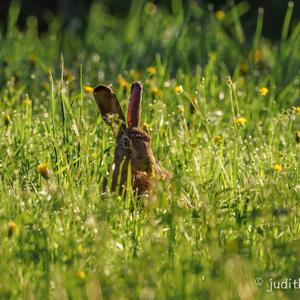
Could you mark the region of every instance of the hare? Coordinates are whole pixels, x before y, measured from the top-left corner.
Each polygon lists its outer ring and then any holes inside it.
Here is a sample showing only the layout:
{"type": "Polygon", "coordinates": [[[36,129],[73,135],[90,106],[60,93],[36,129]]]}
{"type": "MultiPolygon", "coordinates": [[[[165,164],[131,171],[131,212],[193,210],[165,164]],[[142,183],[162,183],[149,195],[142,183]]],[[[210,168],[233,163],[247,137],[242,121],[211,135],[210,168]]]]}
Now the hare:
{"type": "Polygon", "coordinates": [[[159,166],[155,159],[151,148],[149,135],[140,128],[142,92],[142,84],[139,82],[133,82],[131,86],[131,94],[129,102],[127,118],[127,123],[122,109],[119,102],[111,88],[105,85],[100,85],[95,88],[93,92],[97,106],[104,121],[114,129],[114,125],[113,120],[117,119],[118,123],[118,130],[116,136],[116,143],[114,155],[114,164],[111,191],[115,191],[118,189],[119,194],[123,194],[127,180],[129,162],[131,165],[131,183],[133,190],[139,195],[149,192],[153,189],[154,178],[159,178],[163,179],[170,178],[170,174],[165,170],[159,166]]]}

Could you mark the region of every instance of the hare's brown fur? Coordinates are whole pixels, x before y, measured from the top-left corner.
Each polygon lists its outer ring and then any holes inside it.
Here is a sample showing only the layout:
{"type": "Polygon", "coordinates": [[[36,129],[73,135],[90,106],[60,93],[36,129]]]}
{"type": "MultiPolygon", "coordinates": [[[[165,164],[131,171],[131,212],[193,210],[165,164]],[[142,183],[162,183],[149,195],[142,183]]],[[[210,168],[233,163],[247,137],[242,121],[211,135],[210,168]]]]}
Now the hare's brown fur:
{"type": "Polygon", "coordinates": [[[123,192],[127,182],[129,162],[131,166],[131,182],[133,190],[141,194],[152,189],[153,185],[153,178],[158,177],[165,178],[169,176],[168,172],[161,168],[157,163],[155,159],[151,148],[149,135],[141,129],[139,127],[141,111],[141,105],[142,85],[138,82],[133,82],[131,90],[131,94],[127,118],[128,122],[128,127],[125,123],[125,117],[120,105],[115,95],[111,89],[103,84],[94,89],[94,93],[95,99],[101,114],[105,122],[112,125],[110,115],[117,115],[120,122],[119,130],[116,139],[116,145],[114,157],[114,166],[111,191],[116,191],[119,186],[119,193],[123,192]]]}
{"type": "Polygon", "coordinates": [[[115,165],[113,176],[112,189],[114,191],[119,183],[121,191],[126,183],[127,179],[128,165],[130,161],[132,172],[132,183],[133,189],[141,193],[151,188],[151,182],[153,178],[156,162],[150,145],[150,138],[143,130],[136,128],[123,128],[119,133],[116,140],[116,145],[114,161],[115,165]],[[119,176],[120,172],[120,168],[122,168],[121,177],[119,176]],[[127,142],[130,147],[125,147],[127,142]]]}

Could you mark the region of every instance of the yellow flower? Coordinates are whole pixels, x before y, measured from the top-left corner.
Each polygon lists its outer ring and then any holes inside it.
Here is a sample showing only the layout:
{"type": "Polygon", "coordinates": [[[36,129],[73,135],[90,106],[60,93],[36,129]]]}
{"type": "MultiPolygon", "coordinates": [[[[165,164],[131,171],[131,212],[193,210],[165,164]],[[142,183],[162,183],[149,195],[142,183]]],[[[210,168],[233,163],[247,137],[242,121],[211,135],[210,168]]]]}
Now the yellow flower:
{"type": "Polygon", "coordinates": [[[143,131],[146,131],[144,132],[149,133],[149,129],[150,131],[149,125],[145,122],[144,122],[142,127],[143,131]]]}
{"type": "Polygon", "coordinates": [[[155,75],[157,72],[156,68],[152,66],[148,66],[150,67],[147,67],[147,73],[149,73],[151,75],[155,75]]]}
{"type": "Polygon", "coordinates": [[[8,223],[8,236],[11,237],[16,230],[16,226],[17,227],[15,222],[11,221],[8,223]]]}
{"type": "Polygon", "coordinates": [[[35,65],[37,61],[37,57],[35,55],[31,55],[28,60],[31,65],[35,65]]]}
{"type": "Polygon", "coordinates": [[[64,74],[64,79],[68,82],[70,83],[71,82],[76,80],[76,78],[74,74],[72,72],[68,71],[64,74]]]}
{"type": "Polygon", "coordinates": [[[256,63],[260,62],[262,58],[262,54],[260,50],[257,49],[255,53],[255,63],[256,63]]]}
{"type": "Polygon", "coordinates": [[[180,114],[184,114],[185,110],[184,106],[182,105],[178,105],[178,111],[180,114]]]}
{"type": "Polygon", "coordinates": [[[215,12],[215,16],[218,20],[222,22],[222,20],[223,22],[226,16],[225,12],[223,10],[219,10],[215,12]]]}
{"type": "Polygon", "coordinates": [[[264,87],[261,87],[259,90],[259,91],[262,96],[266,96],[267,95],[269,91],[268,88],[264,87]]]}
{"type": "Polygon", "coordinates": [[[92,158],[95,160],[97,157],[97,152],[93,152],[92,154],[92,158]]]}
{"type": "Polygon", "coordinates": [[[249,68],[248,64],[244,63],[240,64],[240,70],[243,75],[244,73],[244,75],[248,73],[249,68]]]}
{"type": "Polygon", "coordinates": [[[242,117],[239,117],[234,120],[234,121],[236,125],[244,127],[246,125],[247,119],[246,119],[242,117]]]}
{"type": "Polygon", "coordinates": [[[281,165],[277,164],[275,164],[273,168],[274,171],[278,173],[280,173],[282,170],[283,169],[281,165]]]}
{"type": "Polygon", "coordinates": [[[85,280],[86,275],[84,271],[79,271],[77,274],[78,277],[83,280],[84,278],[85,280]]]}
{"type": "Polygon", "coordinates": [[[8,126],[11,122],[11,116],[9,114],[5,114],[7,115],[4,115],[3,119],[5,126],[8,126]]]}
{"type": "Polygon", "coordinates": [[[128,73],[128,76],[129,78],[135,80],[133,81],[140,80],[141,76],[140,72],[136,70],[132,69],[130,69],[128,73]]]}
{"type": "Polygon", "coordinates": [[[145,6],[145,10],[146,14],[150,15],[151,16],[155,14],[157,10],[157,8],[155,4],[151,2],[148,2],[145,6]]]}
{"type": "Polygon", "coordinates": [[[119,75],[118,78],[118,83],[121,88],[123,88],[123,90],[128,90],[130,86],[128,82],[127,83],[126,79],[124,79],[122,75],[119,75]]]}
{"type": "Polygon", "coordinates": [[[37,169],[40,175],[45,178],[47,179],[49,176],[49,169],[47,164],[45,163],[40,163],[37,167],[37,169]]]}
{"type": "Polygon", "coordinates": [[[25,106],[31,106],[32,102],[32,101],[27,95],[23,102],[25,106]]]}
{"type": "Polygon", "coordinates": [[[180,86],[176,86],[175,89],[176,94],[178,95],[182,94],[184,90],[183,89],[182,85],[178,85],[180,86]]]}
{"type": "Polygon", "coordinates": [[[88,86],[84,86],[84,92],[88,94],[92,94],[94,89],[92,87],[88,86]]]}
{"type": "Polygon", "coordinates": [[[300,131],[296,131],[295,134],[296,142],[299,143],[300,143],[300,131]]]}
{"type": "Polygon", "coordinates": [[[77,250],[80,255],[86,254],[84,253],[86,252],[82,245],[78,245],[77,250]]]}
{"type": "Polygon", "coordinates": [[[219,144],[222,140],[223,139],[222,135],[215,135],[217,136],[213,137],[213,143],[215,144],[219,144]]]}
{"type": "Polygon", "coordinates": [[[298,106],[299,107],[295,107],[295,112],[296,114],[300,114],[300,107],[298,106]]]}
{"type": "Polygon", "coordinates": [[[42,88],[46,90],[49,90],[50,89],[50,85],[49,82],[45,81],[43,81],[42,84],[42,88]]]}
{"type": "Polygon", "coordinates": [[[161,93],[160,89],[156,86],[152,86],[151,89],[151,93],[153,97],[157,97],[161,95],[161,93]]]}

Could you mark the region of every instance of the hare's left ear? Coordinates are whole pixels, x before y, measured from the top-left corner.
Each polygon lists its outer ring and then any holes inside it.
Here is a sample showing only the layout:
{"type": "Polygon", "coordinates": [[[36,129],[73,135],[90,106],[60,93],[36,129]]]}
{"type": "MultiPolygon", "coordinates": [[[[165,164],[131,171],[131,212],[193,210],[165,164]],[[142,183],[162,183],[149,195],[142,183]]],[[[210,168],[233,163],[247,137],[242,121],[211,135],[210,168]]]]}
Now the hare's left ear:
{"type": "Polygon", "coordinates": [[[138,127],[140,126],[141,112],[142,90],[142,84],[137,81],[132,83],[131,88],[131,93],[128,110],[127,119],[128,123],[128,127],[138,127]]]}
{"type": "Polygon", "coordinates": [[[96,103],[104,121],[108,124],[112,124],[110,120],[109,115],[116,115],[121,122],[121,123],[125,124],[125,117],[123,111],[119,102],[115,94],[110,87],[109,87],[105,85],[100,85],[95,88],[94,89],[93,93],[95,98],[96,103]]]}

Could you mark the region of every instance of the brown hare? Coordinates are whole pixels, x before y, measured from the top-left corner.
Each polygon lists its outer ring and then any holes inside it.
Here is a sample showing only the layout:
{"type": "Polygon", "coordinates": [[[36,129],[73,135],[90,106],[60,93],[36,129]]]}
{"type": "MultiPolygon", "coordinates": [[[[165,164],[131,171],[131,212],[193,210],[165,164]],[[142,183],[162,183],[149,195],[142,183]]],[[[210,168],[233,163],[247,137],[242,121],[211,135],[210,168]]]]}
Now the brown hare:
{"type": "Polygon", "coordinates": [[[150,138],[148,134],[140,128],[142,92],[142,86],[140,82],[134,82],[131,86],[131,94],[129,102],[127,118],[127,125],[123,111],[115,94],[110,87],[104,85],[100,85],[95,88],[93,92],[96,103],[104,121],[114,129],[114,120],[118,120],[118,130],[116,136],[116,144],[114,156],[114,164],[111,190],[115,192],[118,188],[119,195],[123,193],[127,180],[129,162],[131,165],[131,183],[133,190],[140,195],[146,192],[150,193],[153,188],[154,178],[158,178],[165,179],[171,177],[168,172],[158,165],[154,157],[150,144],[150,138]]]}

